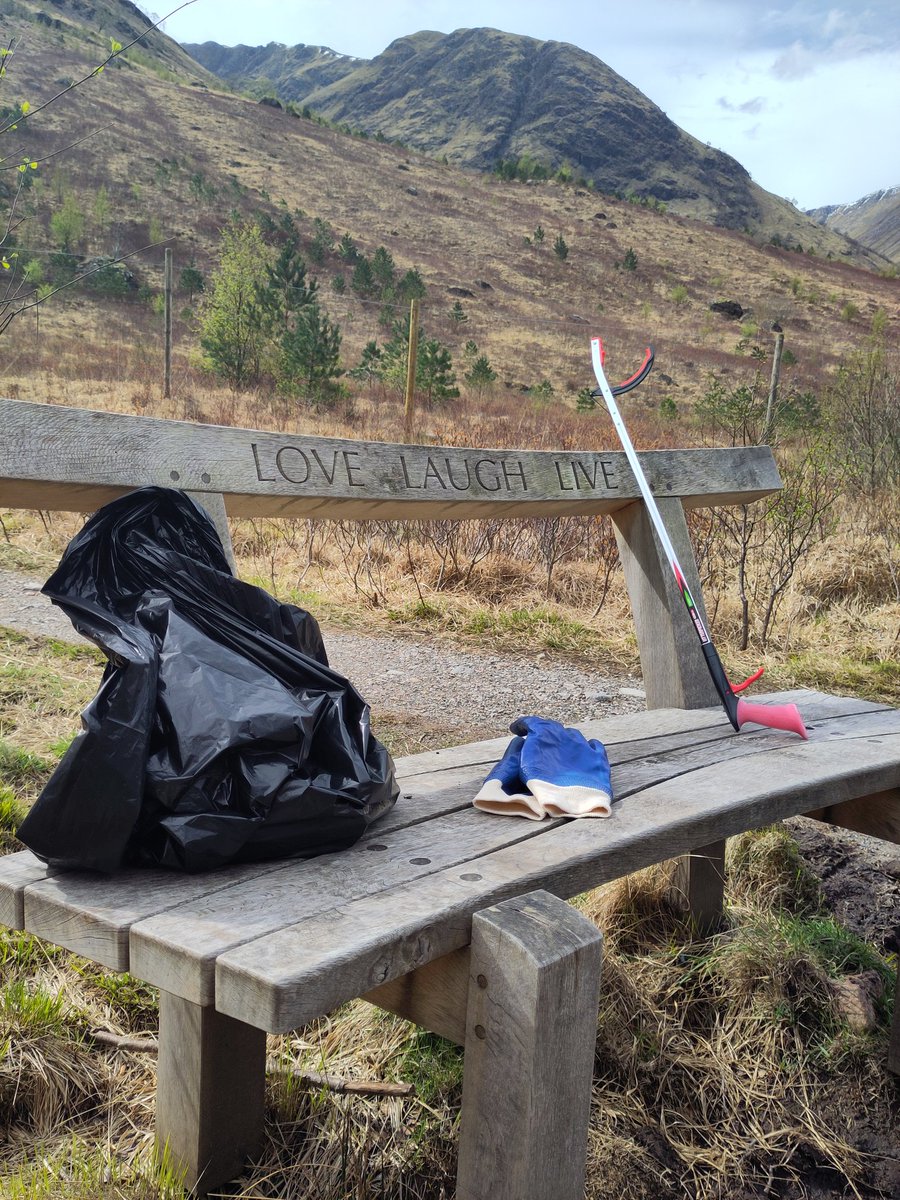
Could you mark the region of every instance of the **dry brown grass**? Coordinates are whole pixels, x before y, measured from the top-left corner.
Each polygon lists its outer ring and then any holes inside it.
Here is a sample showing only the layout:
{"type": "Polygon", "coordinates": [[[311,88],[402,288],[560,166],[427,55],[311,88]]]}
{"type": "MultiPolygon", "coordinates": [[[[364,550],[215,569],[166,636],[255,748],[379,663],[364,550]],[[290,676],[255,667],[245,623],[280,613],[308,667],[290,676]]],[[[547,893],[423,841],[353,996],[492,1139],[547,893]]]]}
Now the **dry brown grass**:
{"type": "MultiPolygon", "coordinates": [[[[316,217],[353,236],[365,253],[386,245],[401,271],[417,266],[429,288],[422,316],[427,329],[449,343],[458,361],[464,342],[472,337],[498,370],[500,393],[549,379],[559,396],[569,397],[590,380],[587,338],[596,325],[609,341],[613,373],[629,374],[649,339],[657,345],[659,368],[673,383],[649,382],[644,397],[654,408],[667,393],[686,403],[700,395],[710,369],[742,370],[738,326],[709,312],[711,300],[738,299],[759,331],[754,340],[770,350],[769,324],[778,318],[798,361],[788,375],[801,389],[814,388],[869,331],[875,311],[884,310],[890,338],[900,329],[900,284],[841,261],[784,251],[685,217],[656,213],[611,197],[550,182],[528,187],[453,168],[397,147],[355,138],[232,95],[177,84],[127,64],[101,77],[28,125],[29,146],[36,157],[60,149],[72,129],[100,131],[76,153],[60,156],[27,193],[20,243],[42,254],[54,249],[46,226],[64,191],[72,188],[89,218],[78,249],[90,254],[135,250],[160,235],[174,250],[177,270],[193,258],[207,275],[215,259],[218,232],[231,213],[296,214],[301,234],[310,239],[316,217]],[[470,321],[460,328],[448,320],[452,286],[473,292],[462,301],[470,321]],[[101,181],[110,198],[110,219],[102,226],[90,214],[101,181]],[[562,232],[571,250],[566,263],[556,259],[551,243],[562,232]],[[541,247],[524,242],[539,223],[548,235],[541,247]],[[687,289],[687,302],[675,305],[669,296],[677,284],[687,289]],[[629,248],[637,254],[637,271],[620,269],[629,248]],[[848,320],[840,315],[849,301],[857,315],[848,320]]],[[[44,313],[40,338],[30,317],[16,350],[28,343],[18,383],[10,347],[4,338],[4,373],[26,398],[40,398],[42,382],[29,365],[38,341],[93,327],[80,347],[95,384],[124,379],[143,358],[160,364],[162,323],[140,304],[104,303],[80,294],[57,299],[44,313]],[[90,347],[106,344],[99,358],[90,347]]],[[[54,80],[92,62],[103,42],[47,35],[31,37],[16,62],[16,86],[37,102],[54,80]]],[[[317,267],[323,298],[343,328],[345,366],[354,365],[366,340],[384,335],[377,322],[381,306],[330,292],[331,276],[347,268],[333,252],[317,267]]],[[[159,289],[163,256],[161,245],[133,260],[142,283],[159,289]]],[[[831,236],[813,226],[798,235],[805,244],[831,236]]],[[[184,320],[175,334],[185,353],[193,339],[184,320]]]]}
{"type": "MultiPolygon", "coordinates": [[[[868,967],[889,981],[890,973],[879,957],[819,912],[815,883],[805,876],[787,834],[774,830],[737,839],[729,861],[727,926],[714,937],[696,942],[668,897],[666,869],[659,868],[608,886],[579,901],[606,934],[586,1196],[591,1200],[761,1195],[774,1190],[782,1197],[890,1195],[891,1146],[898,1124],[891,1083],[883,1067],[887,1005],[881,1002],[876,1033],[854,1033],[842,1019],[831,982],[868,967]]],[[[0,944],[0,1018],[14,1048],[0,1058],[0,1115],[12,1133],[0,1156],[8,1197],[54,1200],[101,1196],[104,1170],[117,1200],[179,1196],[170,1180],[154,1181],[151,1157],[153,1055],[91,1043],[90,1029],[137,1035],[154,1029],[153,991],[27,938],[6,934],[0,944]]],[[[268,1076],[266,1144],[257,1162],[221,1196],[253,1200],[447,1200],[452,1197],[462,1058],[455,1048],[359,1001],[269,1044],[270,1060],[351,1080],[412,1081],[414,1096],[384,1098],[341,1095],[277,1072],[268,1076]]]]}
{"type": "Polygon", "coordinates": [[[818,891],[784,832],[772,830],[735,839],[730,848],[727,929],[704,943],[691,942],[686,921],[670,902],[666,865],[601,889],[583,905],[605,932],[605,974],[598,1041],[592,1141],[593,1196],[635,1197],[780,1195],[869,1194],[867,1184],[892,1187],[891,1144],[897,1120],[888,1077],[869,1049],[841,1023],[829,979],[859,969],[867,954],[849,943],[838,951],[829,939],[842,936],[829,921],[818,919],[818,891]],[[880,1133],[872,1142],[859,1137],[859,1122],[873,1118],[880,1133]]]}
{"type": "MultiPolygon", "coordinates": [[[[172,86],[143,72],[122,70],[35,129],[34,154],[57,148],[70,122],[82,129],[121,120],[98,137],[98,156],[67,157],[62,185],[87,198],[103,177],[116,214],[115,238],[126,251],[148,242],[152,219],[172,241],[179,267],[191,257],[207,272],[228,210],[295,211],[305,234],[319,216],[369,251],[386,244],[401,269],[417,265],[429,287],[423,322],[458,354],[471,337],[500,373],[494,391],[420,414],[416,437],[437,443],[592,449],[615,445],[606,420],[573,413],[574,394],[590,380],[587,338],[598,327],[611,347],[611,375],[628,375],[652,338],[658,369],[626,410],[639,447],[692,440],[691,423],[659,424],[659,402],[674,396],[684,416],[714,370],[734,384],[752,377],[751,362],[736,350],[740,328],[708,312],[711,299],[735,298],[748,308],[755,341],[768,350],[768,324],[779,319],[798,362],[785,372],[785,386],[819,392],[841,358],[864,341],[876,310],[886,312],[889,343],[900,329],[900,284],[844,264],[756,245],[742,236],[574,189],[503,184],[221,95],[172,86]],[[466,326],[449,321],[450,287],[468,287],[466,326]],[[550,380],[556,399],[542,406],[523,399],[520,388],[550,380]],[[201,172],[216,197],[194,201],[189,179],[201,172]],[[523,243],[538,223],[548,231],[542,250],[523,243]],[[557,231],[571,246],[566,264],[551,253],[557,231]],[[638,256],[637,272],[617,268],[630,246],[638,256]]],[[[768,905],[773,893],[797,909],[796,863],[777,836],[732,860],[730,928],[709,943],[691,944],[680,916],[664,902],[659,875],[627,882],[587,902],[608,935],[587,1190],[590,1200],[806,1194],[890,1187],[884,1148],[897,1119],[880,1061],[881,1037],[849,1034],[828,997],[832,966],[768,905]]],[[[408,631],[434,639],[491,639],[493,644],[634,666],[637,650],[605,523],[579,539],[550,575],[538,522],[508,529],[487,558],[476,562],[479,528],[460,530],[454,547],[425,528],[411,548],[393,530],[240,522],[234,533],[243,574],[333,620],[408,631]]],[[[145,1055],[91,1046],[87,1029],[146,1030],[155,1020],[152,992],[30,940],[7,934],[0,944],[0,1120],[10,1131],[0,1156],[4,1200],[169,1199],[178,1189],[149,1169],[154,1063],[145,1055]]],[[[414,1078],[419,1092],[412,1100],[349,1098],[270,1079],[267,1151],[233,1195],[332,1200],[436,1200],[451,1195],[460,1065],[456,1051],[358,1003],[270,1045],[274,1055],[356,1078],[414,1078]]],[[[143,303],[110,304],[74,293],[22,322],[2,344],[3,394],[23,399],[276,429],[397,440],[403,427],[399,397],[373,388],[328,415],[287,408],[264,390],[235,397],[197,369],[190,318],[177,322],[173,398],[161,401],[162,321],[143,303]]],[[[895,590],[897,542],[883,519],[860,531],[834,534],[794,581],[771,649],[771,683],[807,682],[896,698],[900,607],[895,590]]],[[[39,758],[15,756],[4,777],[26,798],[35,791],[95,685],[97,661],[6,636],[0,732],[39,758]]],[[[4,515],[3,563],[46,578],[77,525],[77,517],[4,515]]],[[[376,307],[326,296],[343,329],[347,366],[379,330],[376,307]]],[[[728,580],[706,593],[734,674],[762,655],[733,649],[737,603],[728,580]]],[[[381,731],[399,754],[431,745],[441,734],[399,714],[382,714],[381,731]]],[[[32,96],[61,73],[59,45],[35,45],[32,96]]],[[[55,199],[49,175],[26,228],[39,240],[55,199]]],[[[162,249],[137,261],[143,283],[159,287],[162,249]]],[[[89,227],[85,250],[108,251],[112,234],[89,227]]],[[[338,264],[332,256],[319,270],[324,290],[338,264]]]]}

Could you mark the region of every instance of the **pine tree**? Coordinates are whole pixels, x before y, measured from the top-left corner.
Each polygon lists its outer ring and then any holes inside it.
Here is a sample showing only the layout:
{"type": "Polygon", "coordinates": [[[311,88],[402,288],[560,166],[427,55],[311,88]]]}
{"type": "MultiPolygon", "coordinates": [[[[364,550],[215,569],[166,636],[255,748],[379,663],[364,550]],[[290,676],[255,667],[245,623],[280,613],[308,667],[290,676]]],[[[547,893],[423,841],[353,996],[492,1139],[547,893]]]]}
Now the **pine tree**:
{"type": "Polygon", "coordinates": [[[294,314],[317,301],[318,285],[316,278],[307,278],[306,266],[298,251],[296,241],[290,240],[283,245],[274,263],[267,268],[267,281],[261,300],[265,312],[269,334],[277,339],[294,314]]]}
{"type": "Polygon", "coordinates": [[[480,354],[474,361],[469,371],[465,372],[464,379],[471,387],[480,392],[491,386],[497,380],[497,375],[491,366],[486,355],[480,354]]]}
{"type": "Polygon", "coordinates": [[[384,373],[383,366],[383,355],[375,340],[368,341],[363,350],[359,364],[348,372],[352,378],[367,382],[382,378],[384,373]]]}
{"type": "Polygon", "coordinates": [[[179,276],[179,287],[181,291],[188,293],[190,303],[193,303],[194,295],[205,291],[205,279],[193,260],[182,269],[179,276]]]}
{"type": "Polygon", "coordinates": [[[424,338],[419,344],[416,365],[416,387],[424,392],[428,405],[460,396],[452,366],[452,359],[449,349],[435,339],[424,338]]]}
{"type": "Polygon", "coordinates": [[[340,366],[341,331],[338,325],[330,320],[316,302],[305,305],[297,315],[293,326],[285,331],[281,339],[278,367],[279,378],[282,389],[292,394],[305,394],[311,401],[319,403],[334,395],[336,380],[343,372],[340,366]]]}
{"type": "Polygon", "coordinates": [[[373,254],[371,264],[373,277],[380,290],[380,294],[384,297],[386,292],[393,291],[395,280],[395,264],[390,252],[383,246],[378,246],[373,254]]]}
{"type": "MultiPolygon", "coordinates": [[[[422,394],[428,404],[459,397],[450,350],[436,339],[426,337],[424,330],[420,326],[417,353],[415,387],[417,392],[422,394]]],[[[405,385],[408,359],[409,315],[402,321],[394,321],[392,339],[382,349],[382,373],[384,380],[401,390],[405,385]]]]}
{"type": "Polygon", "coordinates": [[[407,303],[414,299],[423,299],[426,294],[426,286],[417,268],[411,268],[400,279],[396,288],[396,296],[398,300],[407,303]]]}
{"type": "Polygon", "coordinates": [[[371,261],[364,256],[356,262],[351,281],[351,289],[362,298],[370,298],[376,290],[376,284],[371,261]]]}
{"type": "Polygon", "coordinates": [[[340,258],[347,264],[354,264],[359,260],[360,256],[359,250],[354,240],[349,233],[345,233],[341,238],[338,244],[337,251],[340,258]]]}

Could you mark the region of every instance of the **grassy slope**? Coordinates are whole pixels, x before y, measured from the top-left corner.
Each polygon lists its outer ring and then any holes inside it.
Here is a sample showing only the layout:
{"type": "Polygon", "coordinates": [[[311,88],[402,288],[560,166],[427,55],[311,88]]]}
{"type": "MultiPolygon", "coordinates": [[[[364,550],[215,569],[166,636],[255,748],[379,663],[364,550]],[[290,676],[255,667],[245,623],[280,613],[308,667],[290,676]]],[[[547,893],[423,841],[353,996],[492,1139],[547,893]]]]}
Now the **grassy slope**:
{"type": "MultiPolygon", "coordinates": [[[[366,253],[384,243],[401,269],[417,266],[430,289],[423,313],[426,326],[460,352],[466,339],[475,339],[499,372],[502,384],[513,388],[550,379],[558,393],[588,382],[587,333],[599,323],[613,347],[613,369],[627,374],[649,338],[658,346],[658,370],[669,375],[678,399],[699,394],[709,370],[728,364],[737,369],[738,328],[708,311],[710,301],[733,298],[747,308],[767,347],[766,326],[778,318],[807,383],[813,386],[866,331],[876,309],[883,308],[898,328],[897,283],[849,266],[834,243],[835,262],[756,245],[744,235],[717,230],[683,217],[664,216],[586,191],[552,185],[505,184],[391,147],[356,139],[229,94],[174,83],[138,65],[108,72],[15,134],[29,154],[50,154],[87,129],[99,132],[42,171],[32,219],[21,228],[20,242],[39,245],[62,188],[72,187],[88,215],[100,182],[108,191],[112,216],[104,228],[89,219],[82,241],[86,252],[132,250],[164,237],[174,249],[177,269],[193,256],[203,271],[211,265],[218,230],[232,210],[306,213],[300,227],[310,236],[316,216],[354,237],[366,253]],[[449,322],[450,286],[473,292],[462,300],[470,322],[460,329],[449,322]],[[562,233],[570,249],[566,263],[555,258],[551,244],[562,233]],[[635,273],[618,269],[630,247],[638,255],[635,273]],[[548,235],[542,247],[524,242],[540,224],[548,235]],[[687,290],[680,304],[671,299],[679,285],[687,290]],[[842,320],[848,301],[855,316],[842,320]]],[[[25,42],[15,65],[18,92],[37,101],[54,82],[96,61],[106,42],[40,27],[25,42]]],[[[376,311],[350,297],[328,301],[344,328],[346,362],[352,366],[366,340],[380,334],[376,311]]],[[[159,286],[162,251],[160,247],[133,260],[140,280],[159,286]]],[[[345,267],[331,254],[317,269],[327,295],[330,276],[345,267]]],[[[643,397],[656,404],[665,390],[655,379],[643,397]]]]}

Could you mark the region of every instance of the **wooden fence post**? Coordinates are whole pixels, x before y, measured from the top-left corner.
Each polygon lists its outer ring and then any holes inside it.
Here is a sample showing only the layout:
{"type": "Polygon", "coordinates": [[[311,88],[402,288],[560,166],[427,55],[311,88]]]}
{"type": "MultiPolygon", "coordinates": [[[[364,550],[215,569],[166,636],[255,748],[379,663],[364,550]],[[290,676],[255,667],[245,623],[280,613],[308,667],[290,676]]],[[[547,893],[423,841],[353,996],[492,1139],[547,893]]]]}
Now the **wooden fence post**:
{"type": "Polygon", "coordinates": [[[173,265],[171,248],[165,247],[164,283],[164,303],[165,349],[164,384],[164,398],[170,398],[171,392],[171,369],[173,282],[173,265]]]}
{"type": "Polygon", "coordinates": [[[404,424],[404,440],[407,444],[412,441],[413,422],[415,399],[415,385],[417,361],[419,299],[413,298],[410,305],[408,356],[405,401],[404,424]]]}
{"type": "Polygon", "coordinates": [[[784,343],[784,333],[779,329],[776,333],[769,392],[768,396],[764,428],[761,440],[764,444],[768,444],[771,440],[774,431],[775,415],[775,409],[779,384],[781,363],[784,343]]]}

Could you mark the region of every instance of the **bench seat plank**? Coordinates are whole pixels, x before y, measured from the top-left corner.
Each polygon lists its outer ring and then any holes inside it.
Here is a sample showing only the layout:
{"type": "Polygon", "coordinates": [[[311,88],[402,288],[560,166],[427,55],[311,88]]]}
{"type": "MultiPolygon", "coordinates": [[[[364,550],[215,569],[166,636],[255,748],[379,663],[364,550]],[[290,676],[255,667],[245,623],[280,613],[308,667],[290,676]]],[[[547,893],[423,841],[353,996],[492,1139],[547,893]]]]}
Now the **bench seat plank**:
{"type": "Polygon", "coordinates": [[[824,791],[837,802],[900,784],[900,712],[877,713],[878,728],[870,734],[872,716],[840,738],[832,729],[801,744],[785,735],[769,753],[755,755],[752,772],[742,758],[725,760],[649,787],[618,807],[615,818],[607,822],[569,821],[553,824],[539,835],[473,860],[462,871],[458,866],[384,892],[349,902],[218,956],[215,1003],[222,1012],[282,1032],[468,943],[472,914],[505,898],[540,887],[564,897],[715,841],[816,807],[824,791]]]}
{"type": "MultiPolygon", "coordinates": [[[[428,774],[413,771],[414,787],[402,778],[402,801],[351,850],[307,862],[292,860],[232,867],[196,877],[159,870],[124,872],[109,879],[90,873],[50,873],[31,856],[10,856],[0,863],[0,897],[19,910],[16,922],[31,931],[119,970],[128,969],[197,1003],[211,1002],[214,958],[245,941],[392,884],[410,880],[529,837],[544,836],[553,824],[487,818],[470,810],[471,796],[507,741],[502,738],[469,746],[470,766],[462,765],[462,747],[443,757],[452,763],[428,774]],[[465,832],[449,860],[446,849],[431,852],[431,842],[446,838],[449,830],[456,841],[465,832]],[[388,871],[366,847],[388,837],[388,871]],[[148,962],[158,952],[172,961],[166,969],[148,962]],[[429,828],[437,819],[459,814],[447,827],[429,828]],[[411,858],[430,858],[430,863],[410,864],[411,858]],[[396,834],[408,831],[395,846],[396,834]]],[[[737,739],[719,711],[689,713],[660,711],[585,724],[584,731],[604,737],[609,745],[616,796],[620,801],[668,778],[678,778],[721,759],[772,753],[778,746],[795,744],[790,735],[746,731],[737,739]]],[[[893,712],[865,702],[795,692],[817,740],[848,736],[852,715],[863,713],[867,722],[893,712]]],[[[440,760],[440,753],[429,752],[401,761],[401,767],[440,760]]],[[[624,814],[616,804],[616,821],[624,814]]]]}
{"type": "MultiPolygon", "coordinates": [[[[0,914],[5,914],[4,924],[29,931],[117,970],[129,970],[129,931],[136,922],[180,906],[199,903],[202,899],[267,874],[296,869],[299,860],[282,859],[269,862],[234,865],[198,875],[188,875],[163,869],[127,869],[108,877],[92,872],[55,872],[28,851],[0,857],[0,914]]],[[[363,836],[360,846],[378,836],[471,807],[473,777],[485,774],[496,758],[489,752],[476,768],[451,767],[432,780],[401,795],[401,801],[363,836]]],[[[499,753],[509,739],[495,739],[493,754],[499,753]]],[[[310,860],[303,865],[307,873],[318,860],[310,860]]],[[[336,856],[342,861],[346,851],[336,856]]]]}
{"type": "MultiPolygon", "coordinates": [[[[213,1003],[216,958],[232,948],[289,924],[327,913],[349,900],[431,875],[451,864],[461,864],[510,845],[541,836],[561,821],[534,823],[517,820],[499,820],[471,809],[470,802],[485,771],[480,762],[476,771],[449,791],[465,808],[453,815],[393,831],[376,827],[368,837],[349,850],[241,883],[196,903],[169,908],[165,913],[134,924],[131,931],[131,970],[141,978],[198,1003],[213,1003]],[[374,859],[370,856],[371,846],[383,846],[374,859]]],[[[667,778],[677,778],[727,758],[770,753],[774,740],[769,732],[735,738],[729,727],[729,735],[701,746],[676,747],[671,753],[627,763],[613,771],[614,792],[622,801],[667,778]]],[[[449,772],[457,777],[461,767],[449,772]]],[[[445,791],[431,796],[444,798],[445,791]]]]}
{"type": "MultiPolygon", "coordinates": [[[[187,876],[161,869],[124,871],[110,879],[88,872],[55,873],[28,851],[0,857],[0,911],[4,924],[33,932],[116,970],[129,970],[129,929],[137,922],[271,872],[296,867],[290,860],[230,867],[199,876],[187,876]],[[25,889],[29,892],[27,919],[25,912],[25,889]]],[[[510,735],[437,751],[428,751],[396,761],[401,790],[401,802],[373,828],[379,835],[469,807],[474,788],[501,755],[509,739],[510,735]]],[[[614,762],[651,752],[658,754],[677,746],[693,746],[698,736],[730,739],[733,733],[719,711],[661,710],[650,720],[645,712],[588,722],[581,727],[587,736],[605,738],[614,762]]]]}
{"type": "MultiPolygon", "coordinates": [[[[677,747],[695,747],[702,740],[732,740],[734,733],[721,708],[716,707],[693,709],[666,708],[593,719],[576,724],[586,737],[600,737],[607,749],[611,763],[619,763],[661,753],[677,747]]],[[[483,765],[486,771],[495,764],[511,738],[508,732],[505,736],[427,751],[396,759],[397,775],[404,789],[416,783],[417,789],[440,786],[440,772],[460,768],[469,769],[475,764],[483,765]]],[[[779,704],[798,704],[807,723],[890,709],[888,705],[842,696],[826,694],[803,688],[798,688],[753,698],[779,704]]],[[[742,736],[754,733],[751,725],[742,736]]]]}
{"type": "Polygon", "coordinates": [[[438,870],[462,867],[472,859],[535,835],[535,825],[524,821],[498,821],[471,809],[472,783],[467,789],[466,810],[389,833],[378,830],[346,851],[299,863],[205,898],[196,904],[184,905],[131,926],[131,972],[141,978],[198,1004],[213,1004],[216,959],[223,951],[309,917],[326,917],[340,903],[377,892],[389,892],[398,885],[415,885],[438,870]]]}
{"type": "MultiPolygon", "coordinates": [[[[414,787],[403,786],[403,801],[350,850],[304,863],[290,861],[240,872],[217,886],[215,873],[206,884],[195,878],[185,886],[165,872],[157,888],[143,889],[139,872],[127,883],[118,878],[99,885],[95,877],[75,879],[59,877],[29,889],[26,907],[28,928],[81,953],[96,957],[114,947],[116,965],[197,1004],[213,1003],[216,956],[242,943],[332,908],[354,897],[428,875],[454,862],[462,862],[544,832],[551,823],[499,822],[471,810],[471,800],[494,757],[482,761],[482,746],[475,744],[477,763],[467,769],[459,764],[416,779],[414,787]],[[387,851],[370,858],[369,846],[384,844],[387,851]],[[188,892],[181,900],[175,890],[183,885],[188,892]]],[[[612,745],[615,795],[622,799],[666,778],[674,778],[719,759],[769,752],[774,744],[770,732],[746,733],[738,740],[721,716],[698,745],[696,733],[640,737],[637,762],[629,742],[612,745]]],[[[808,720],[842,708],[836,699],[805,694],[808,720]]],[[[629,723],[632,735],[656,723],[646,714],[634,714],[629,723]]],[[[498,755],[505,742],[501,739],[491,754],[498,755]]]]}
{"type": "Polygon", "coordinates": [[[0,886],[0,924],[18,930],[25,929],[24,904],[25,889],[31,884],[39,882],[47,878],[52,873],[45,863],[30,851],[26,850],[0,857],[0,871],[2,875],[0,886]]]}

